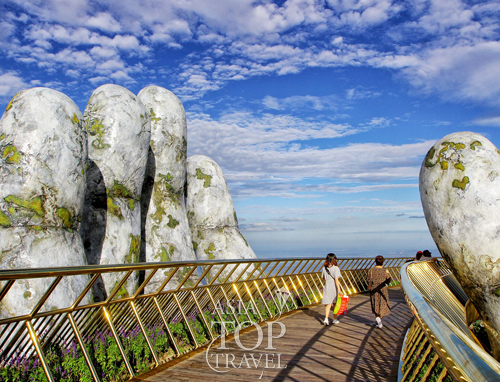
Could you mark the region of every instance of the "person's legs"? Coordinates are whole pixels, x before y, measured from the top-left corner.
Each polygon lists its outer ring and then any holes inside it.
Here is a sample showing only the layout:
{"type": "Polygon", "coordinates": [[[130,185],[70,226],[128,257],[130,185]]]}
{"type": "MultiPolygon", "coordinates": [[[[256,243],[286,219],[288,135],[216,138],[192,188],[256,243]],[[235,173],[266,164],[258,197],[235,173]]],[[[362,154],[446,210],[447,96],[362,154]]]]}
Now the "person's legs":
{"type": "Polygon", "coordinates": [[[334,318],[332,322],[334,324],[338,324],[339,322],[337,318],[337,314],[334,314],[333,316],[334,318]]]}
{"type": "Polygon", "coordinates": [[[331,307],[332,304],[326,304],[325,307],[325,317],[324,321],[325,325],[328,325],[329,323],[329,315],[331,307]]]}

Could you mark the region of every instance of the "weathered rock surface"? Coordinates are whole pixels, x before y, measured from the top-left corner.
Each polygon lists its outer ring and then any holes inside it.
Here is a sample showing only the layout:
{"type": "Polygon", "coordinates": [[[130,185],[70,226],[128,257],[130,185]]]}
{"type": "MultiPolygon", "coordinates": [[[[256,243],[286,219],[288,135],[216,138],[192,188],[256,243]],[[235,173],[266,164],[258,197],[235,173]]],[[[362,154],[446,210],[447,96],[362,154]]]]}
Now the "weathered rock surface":
{"type": "MultiPolygon", "coordinates": [[[[9,104],[0,122],[0,268],[7,269],[86,265],[84,250],[78,231],[83,205],[87,152],[86,135],[81,123],[82,114],[72,100],[60,92],[45,88],[34,88],[18,93],[9,104]]],[[[29,313],[53,280],[17,281],[2,302],[0,317],[29,313]]],[[[49,310],[58,307],[66,307],[73,303],[88,281],[86,275],[64,279],[46,303],[42,310],[49,310]]]]}
{"type": "MultiPolygon", "coordinates": [[[[150,149],[145,183],[143,190],[142,208],[147,212],[145,219],[145,258],[147,262],[195,260],[184,199],[184,191],[186,180],[186,153],[187,149],[186,134],[186,120],[184,108],[180,100],[172,93],[166,89],[156,86],[148,86],[139,92],[138,97],[149,111],[151,120],[151,132],[150,149]]],[[[158,273],[148,285],[147,292],[155,290],[160,286],[165,277],[162,273],[158,273]]]]}
{"type": "MultiPolygon", "coordinates": [[[[89,158],[94,162],[99,171],[94,169],[95,179],[89,179],[89,183],[98,188],[100,183],[97,177],[102,176],[106,190],[106,225],[104,239],[88,237],[91,248],[99,248],[98,242],[102,239],[102,250],[99,261],[100,264],[121,264],[139,262],[141,227],[140,198],[148,154],[150,135],[150,122],[148,114],[142,102],[130,91],[120,86],[107,84],[100,87],[92,93],[84,114],[88,135],[89,158]]],[[[104,274],[103,278],[107,293],[113,290],[119,279],[117,274],[104,274]]],[[[135,289],[138,276],[134,273],[118,294],[132,293],[135,289]]],[[[101,221],[102,213],[95,205],[93,214],[101,221]]],[[[91,253],[91,258],[100,255],[91,253]]]]}
{"type": "Polygon", "coordinates": [[[187,163],[187,185],[186,202],[191,233],[196,254],[199,260],[216,259],[220,260],[231,259],[252,259],[257,257],[239,230],[235,209],[222,171],[212,159],[201,155],[196,155],[188,158],[187,163]]]}
{"type": "Polygon", "coordinates": [[[492,344],[494,356],[500,360],[500,271],[500,152],[489,140],[478,134],[470,132],[452,133],[439,141],[428,152],[420,170],[420,194],[424,212],[430,232],[441,254],[451,267],[454,274],[483,318],[492,344]]]}

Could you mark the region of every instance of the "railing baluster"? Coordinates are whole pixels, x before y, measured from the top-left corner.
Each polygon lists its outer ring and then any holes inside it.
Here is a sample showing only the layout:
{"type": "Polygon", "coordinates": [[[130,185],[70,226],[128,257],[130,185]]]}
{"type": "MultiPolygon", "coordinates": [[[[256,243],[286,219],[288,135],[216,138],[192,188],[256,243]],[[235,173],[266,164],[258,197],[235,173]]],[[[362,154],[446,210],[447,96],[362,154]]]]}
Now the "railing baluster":
{"type": "Polygon", "coordinates": [[[54,280],[50,286],[45,293],[32,310],[30,314],[31,317],[34,317],[37,312],[41,309],[43,305],[50,296],[57,286],[61,280],[62,280],[63,276],[59,276],[54,279],[54,280]]]}
{"type": "Polygon", "coordinates": [[[15,282],[15,280],[9,280],[4,286],[0,292],[0,303],[2,300],[14,284],[15,282]]]}
{"type": "Polygon", "coordinates": [[[134,302],[133,301],[129,301],[129,303],[131,307],[135,317],[138,323],[142,333],[150,350],[152,355],[157,366],[159,366],[159,361],[156,354],[150,341],[147,333],[145,329],[138,313],[134,302]]]}
{"type": "MultiPolygon", "coordinates": [[[[225,333],[228,333],[228,331],[223,318],[220,314],[220,313],[216,307],[216,303],[209,288],[206,288],[205,290],[209,297],[210,301],[211,301],[213,306],[216,313],[219,318],[221,326],[224,328],[225,333]]],[[[210,331],[212,330],[212,326],[211,325],[209,329],[210,331]]]]}
{"type": "Polygon", "coordinates": [[[227,266],[229,264],[224,264],[218,271],[216,274],[212,279],[208,285],[210,286],[217,280],[219,276],[227,266]]]}
{"type": "Polygon", "coordinates": [[[177,356],[181,356],[181,353],[174,337],[170,329],[167,321],[165,317],[157,299],[157,297],[154,297],[153,300],[162,320],[164,324],[165,329],[174,347],[175,353],[176,351],[177,356]]]}
{"type": "MultiPolygon", "coordinates": [[[[131,366],[129,361],[126,356],[126,354],[123,348],[121,341],[120,341],[113,323],[113,318],[112,316],[106,307],[103,307],[103,312],[106,319],[109,327],[115,340],[121,355],[128,371],[131,377],[132,377],[136,376],[131,366]]],[[[130,271],[129,274],[131,273],[130,271]]]]}
{"type": "Polygon", "coordinates": [[[80,347],[85,359],[87,365],[90,371],[95,382],[100,382],[100,379],[97,373],[85,346],[85,344],[78,327],[71,312],[67,316],[80,347]]]}
{"type": "MultiPolygon", "coordinates": [[[[265,284],[268,291],[270,295],[273,300],[276,307],[279,311],[281,315],[281,313],[282,307],[277,303],[275,298],[274,295],[269,287],[268,282],[267,284],[267,279],[263,279],[264,283],[265,284]]],[[[273,316],[274,317],[277,315],[273,316]]]]}
{"type": "Polygon", "coordinates": [[[197,348],[200,346],[199,345],[193,332],[185,313],[181,305],[176,293],[174,293],[173,296],[176,303],[179,309],[190,334],[194,342],[195,348],[197,348]]]}
{"type": "Polygon", "coordinates": [[[200,306],[197,298],[193,290],[191,290],[190,293],[194,301],[198,311],[201,317],[203,322],[209,333],[210,339],[213,340],[214,338],[213,334],[211,330],[211,329],[206,321],[205,315],[204,314],[200,306]]]}
{"type": "MultiPolygon", "coordinates": [[[[297,295],[297,297],[299,297],[299,293],[293,282],[293,280],[289,277],[287,278],[290,280],[291,284],[295,291],[297,295]]],[[[281,277],[281,279],[285,285],[288,291],[289,290],[288,286],[283,277],[281,277]]],[[[295,302],[295,298],[292,299],[292,300],[297,310],[299,308],[296,301],[295,302]]]]}
{"type": "MultiPolygon", "coordinates": [[[[232,285],[235,292],[238,297],[239,301],[239,304],[242,304],[249,321],[249,322],[253,322],[253,319],[251,318],[240,294],[237,285],[233,283],[232,285]]],[[[238,323],[238,326],[240,326],[240,324],[237,316],[235,315],[236,322],[238,323]]],[[[228,298],[223,288],[224,295],[226,296],[226,300],[228,298]]],[[[254,303],[254,307],[258,310],[255,304],[254,303]]]]}
{"type": "Polygon", "coordinates": [[[35,330],[31,321],[26,321],[26,326],[29,332],[30,337],[42,365],[44,371],[49,382],[55,382],[50,370],[48,363],[43,352],[42,348],[35,330]]]}

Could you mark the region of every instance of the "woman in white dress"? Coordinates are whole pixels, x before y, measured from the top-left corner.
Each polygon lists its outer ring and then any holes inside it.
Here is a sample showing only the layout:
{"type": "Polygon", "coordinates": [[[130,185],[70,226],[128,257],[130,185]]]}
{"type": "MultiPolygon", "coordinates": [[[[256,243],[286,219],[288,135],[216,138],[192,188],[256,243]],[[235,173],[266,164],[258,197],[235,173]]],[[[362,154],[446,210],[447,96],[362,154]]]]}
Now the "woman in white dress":
{"type": "MultiPolygon", "coordinates": [[[[322,276],[325,281],[325,285],[323,291],[323,297],[322,302],[325,306],[325,318],[323,322],[324,325],[329,325],[329,314],[333,303],[334,307],[339,295],[342,296],[339,280],[342,276],[339,268],[337,265],[338,261],[336,255],[332,253],[329,253],[326,258],[322,272],[322,276]]],[[[334,324],[338,324],[337,316],[335,313],[333,316],[334,318],[332,322],[334,324]]]]}

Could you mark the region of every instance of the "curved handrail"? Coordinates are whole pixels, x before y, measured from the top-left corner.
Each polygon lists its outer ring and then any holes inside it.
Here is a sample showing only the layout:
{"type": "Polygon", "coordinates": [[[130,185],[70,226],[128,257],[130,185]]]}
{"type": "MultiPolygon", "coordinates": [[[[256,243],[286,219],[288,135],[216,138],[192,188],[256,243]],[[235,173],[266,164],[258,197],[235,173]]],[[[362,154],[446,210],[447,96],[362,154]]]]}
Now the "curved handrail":
{"type": "Polygon", "coordinates": [[[406,297],[407,301],[429,341],[441,360],[455,379],[461,380],[465,379],[472,382],[483,382],[500,381],[500,364],[470,338],[465,320],[465,311],[463,307],[463,324],[457,322],[457,313],[458,301],[444,283],[433,262],[422,261],[403,264],[400,271],[401,285],[406,297]],[[441,284],[439,288],[434,287],[441,284]]]}

